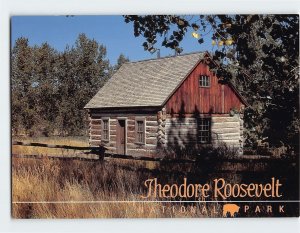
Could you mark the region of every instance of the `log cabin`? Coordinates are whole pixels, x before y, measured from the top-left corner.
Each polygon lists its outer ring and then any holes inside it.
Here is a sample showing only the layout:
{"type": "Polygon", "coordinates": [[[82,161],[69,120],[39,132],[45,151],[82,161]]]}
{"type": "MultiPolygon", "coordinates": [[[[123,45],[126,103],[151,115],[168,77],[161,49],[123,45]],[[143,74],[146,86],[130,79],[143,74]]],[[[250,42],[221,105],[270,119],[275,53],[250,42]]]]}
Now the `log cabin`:
{"type": "Polygon", "coordinates": [[[156,157],[163,155],[157,151],[162,151],[161,148],[179,148],[183,149],[191,146],[198,147],[209,145],[216,147],[223,145],[237,149],[238,153],[242,153],[243,143],[243,110],[248,104],[231,83],[224,84],[210,69],[208,63],[214,62],[208,52],[197,52],[188,54],[124,63],[91,100],[85,106],[89,115],[89,142],[91,146],[105,146],[109,153],[126,155],[156,157]]]}

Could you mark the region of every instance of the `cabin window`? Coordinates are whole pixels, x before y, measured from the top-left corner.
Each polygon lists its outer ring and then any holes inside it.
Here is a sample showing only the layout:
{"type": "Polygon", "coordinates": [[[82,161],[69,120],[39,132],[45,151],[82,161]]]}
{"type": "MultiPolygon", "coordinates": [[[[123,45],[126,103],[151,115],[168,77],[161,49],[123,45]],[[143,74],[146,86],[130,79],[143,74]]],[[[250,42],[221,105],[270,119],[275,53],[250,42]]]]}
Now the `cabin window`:
{"type": "Polygon", "coordinates": [[[136,143],[141,144],[145,144],[145,119],[143,118],[137,118],[136,121],[136,143]]]}
{"type": "Polygon", "coordinates": [[[198,121],[198,138],[199,142],[203,144],[210,143],[211,127],[210,129],[211,123],[211,119],[209,118],[200,118],[198,121]]]}
{"type": "Polygon", "coordinates": [[[199,80],[199,86],[202,87],[210,87],[210,77],[206,75],[200,75],[199,80]]]}
{"type": "Polygon", "coordinates": [[[104,118],[106,119],[102,119],[102,140],[106,142],[110,141],[109,140],[109,118],[104,118]]]}

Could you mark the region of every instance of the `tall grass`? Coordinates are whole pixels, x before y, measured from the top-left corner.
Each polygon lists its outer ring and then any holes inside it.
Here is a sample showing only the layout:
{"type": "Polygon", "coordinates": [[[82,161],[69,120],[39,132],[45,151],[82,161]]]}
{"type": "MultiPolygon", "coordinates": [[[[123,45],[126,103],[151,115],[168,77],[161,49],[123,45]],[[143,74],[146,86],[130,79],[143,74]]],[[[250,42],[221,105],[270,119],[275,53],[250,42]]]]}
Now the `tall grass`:
{"type": "MultiPolygon", "coordinates": [[[[12,158],[12,202],[32,202],[75,201],[79,202],[84,201],[141,201],[142,188],[142,180],[146,178],[133,171],[126,171],[115,166],[112,166],[106,163],[82,161],[65,161],[46,159],[12,158]]],[[[14,218],[122,218],[144,218],[167,217],[186,217],[217,216],[209,211],[205,213],[202,212],[203,205],[183,206],[179,204],[175,204],[154,202],[149,203],[143,202],[93,203],[23,203],[25,204],[17,203],[12,204],[12,214],[14,218]]]]}

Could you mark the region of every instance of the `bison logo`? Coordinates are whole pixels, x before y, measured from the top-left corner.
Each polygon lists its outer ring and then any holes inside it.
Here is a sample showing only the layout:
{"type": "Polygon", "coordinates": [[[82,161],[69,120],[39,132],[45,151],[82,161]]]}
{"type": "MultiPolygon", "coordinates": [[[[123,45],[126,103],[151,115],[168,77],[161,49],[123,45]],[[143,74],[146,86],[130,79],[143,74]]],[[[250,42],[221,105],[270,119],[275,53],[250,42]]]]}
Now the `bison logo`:
{"type": "Polygon", "coordinates": [[[225,204],[223,207],[223,217],[226,217],[227,215],[228,212],[232,218],[233,217],[234,217],[235,214],[239,212],[240,207],[238,205],[234,204],[225,204]]]}

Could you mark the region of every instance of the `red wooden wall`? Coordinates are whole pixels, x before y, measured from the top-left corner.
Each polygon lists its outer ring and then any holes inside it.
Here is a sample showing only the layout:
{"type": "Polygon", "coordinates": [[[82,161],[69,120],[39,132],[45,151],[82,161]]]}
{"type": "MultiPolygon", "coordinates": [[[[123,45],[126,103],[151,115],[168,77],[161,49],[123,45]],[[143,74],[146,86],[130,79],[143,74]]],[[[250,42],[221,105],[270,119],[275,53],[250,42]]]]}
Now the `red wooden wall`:
{"type": "Polygon", "coordinates": [[[200,63],[191,73],[187,78],[176,91],[169,99],[166,104],[166,109],[168,114],[174,113],[175,114],[192,114],[196,113],[205,114],[216,114],[229,113],[230,109],[237,108],[235,109],[240,109],[242,103],[240,99],[233,89],[229,86],[218,83],[218,79],[213,73],[209,71],[209,68],[206,64],[200,63]],[[199,87],[199,75],[206,75],[210,76],[210,87],[199,87]]]}

